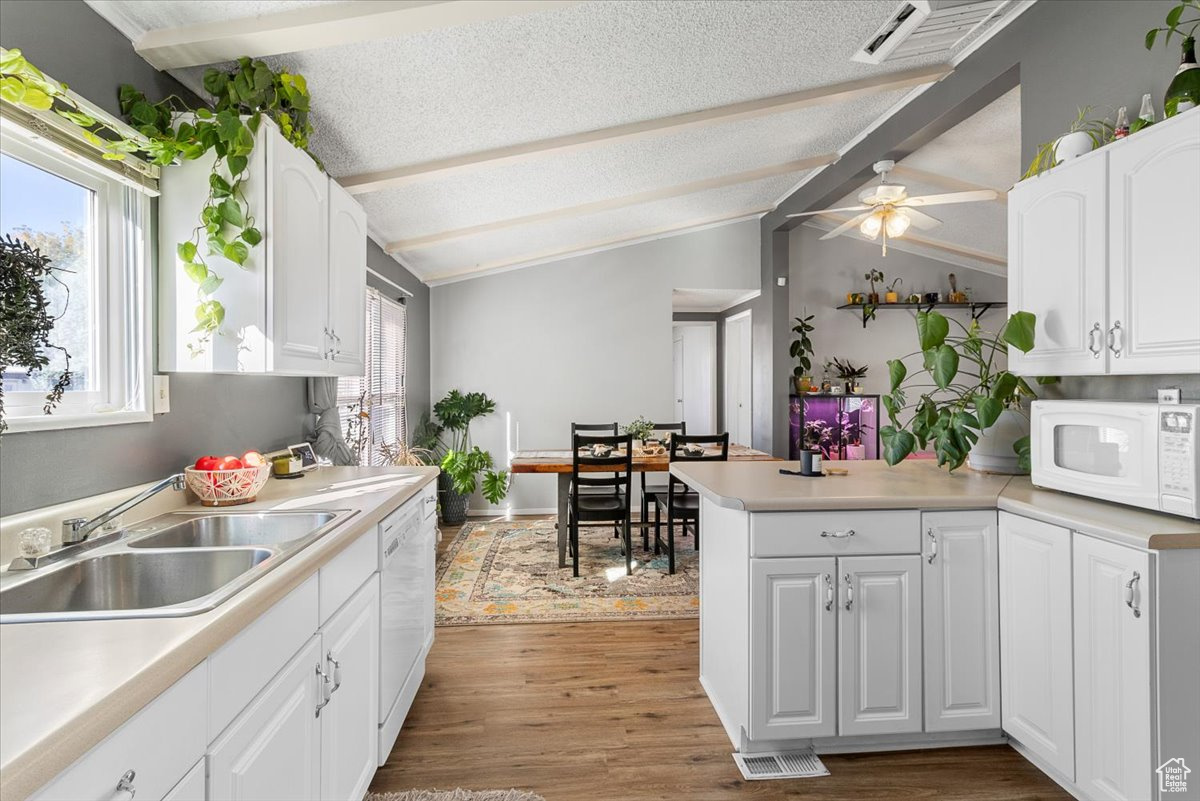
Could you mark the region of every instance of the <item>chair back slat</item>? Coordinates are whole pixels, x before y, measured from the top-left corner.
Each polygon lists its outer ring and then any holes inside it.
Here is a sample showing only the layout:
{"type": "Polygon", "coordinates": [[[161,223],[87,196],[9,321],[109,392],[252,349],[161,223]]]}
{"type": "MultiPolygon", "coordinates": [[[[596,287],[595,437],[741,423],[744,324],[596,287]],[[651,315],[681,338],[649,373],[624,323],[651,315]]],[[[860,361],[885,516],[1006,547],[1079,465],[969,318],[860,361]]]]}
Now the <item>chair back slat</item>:
{"type": "Polygon", "coordinates": [[[574,434],[572,438],[572,453],[573,459],[572,478],[576,486],[610,486],[615,488],[623,486],[628,493],[631,484],[633,451],[632,435],[590,435],[574,434]],[[612,448],[610,455],[602,457],[592,455],[583,449],[589,449],[594,445],[605,445],[612,448]],[[604,467],[617,471],[611,475],[595,471],[581,472],[581,467],[604,467]]]}
{"type": "MultiPolygon", "coordinates": [[[[672,436],[669,457],[669,462],[684,461],[728,461],[729,439],[728,433],[705,435],[689,435],[681,434],[672,436]],[[687,453],[686,448],[689,444],[706,448],[702,454],[694,455],[687,453]]],[[[669,495],[685,494],[690,491],[687,484],[670,473],[668,483],[669,495]],[[676,485],[683,488],[677,492],[676,485]]]]}

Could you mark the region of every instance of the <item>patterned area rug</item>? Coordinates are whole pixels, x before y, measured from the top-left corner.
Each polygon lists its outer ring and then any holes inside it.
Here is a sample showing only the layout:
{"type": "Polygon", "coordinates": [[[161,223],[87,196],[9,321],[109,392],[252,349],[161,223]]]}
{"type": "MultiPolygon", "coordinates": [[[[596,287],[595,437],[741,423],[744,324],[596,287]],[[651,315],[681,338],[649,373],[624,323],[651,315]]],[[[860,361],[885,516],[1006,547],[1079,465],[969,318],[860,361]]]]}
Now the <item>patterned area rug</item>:
{"type": "Polygon", "coordinates": [[[552,520],[538,521],[502,521],[466,524],[442,555],[438,565],[436,624],[441,626],[525,622],[569,622],[698,617],[698,559],[691,536],[676,538],[676,575],[667,573],[667,556],[642,552],[640,536],[635,537],[633,576],[626,576],[620,544],[611,527],[587,527],[580,530],[580,578],[574,578],[570,567],[558,568],[555,524],[552,520]]]}

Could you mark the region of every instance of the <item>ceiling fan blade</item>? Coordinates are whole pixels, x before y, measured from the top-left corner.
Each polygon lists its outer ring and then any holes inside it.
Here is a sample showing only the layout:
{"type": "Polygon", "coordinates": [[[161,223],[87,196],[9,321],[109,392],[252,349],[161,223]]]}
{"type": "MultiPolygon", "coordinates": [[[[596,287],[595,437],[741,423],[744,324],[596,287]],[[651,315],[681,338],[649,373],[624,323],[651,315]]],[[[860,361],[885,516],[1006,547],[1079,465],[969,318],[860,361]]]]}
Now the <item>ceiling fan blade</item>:
{"type": "Polygon", "coordinates": [[[820,214],[851,211],[860,211],[873,209],[875,207],[868,205],[860,205],[850,207],[827,209],[787,215],[786,217],[791,218],[815,215],[820,214]]]}
{"type": "Polygon", "coordinates": [[[942,224],[941,220],[919,211],[914,208],[902,207],[904,215],[908,216],[913,226],[922,230],[930,230],[942,224]]]}
{"type": "Polygon", "coordinates": [[[993,200],[999,196],[995,190],[985,189],[962,192],[910,197],[896,205],[902,207],[913,207],[993,200]]]}
{"type": "Polygon", "coordinates": [[[856,226],[865,219],[870,216],[872,212],[868,212],[856,216],[838,226],[819,238],[825,240],[833,238],[856,226]]]}

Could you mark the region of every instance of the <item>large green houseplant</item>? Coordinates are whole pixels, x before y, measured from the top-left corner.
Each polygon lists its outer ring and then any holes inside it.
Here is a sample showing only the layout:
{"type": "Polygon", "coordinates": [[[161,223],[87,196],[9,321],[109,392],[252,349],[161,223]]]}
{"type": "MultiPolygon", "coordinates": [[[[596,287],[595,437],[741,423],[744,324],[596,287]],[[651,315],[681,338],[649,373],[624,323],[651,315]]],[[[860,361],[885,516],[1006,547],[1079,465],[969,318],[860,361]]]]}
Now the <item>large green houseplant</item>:
{"type": "Polygon", "coordinates": [[[439,480],[442,499],[443,521],[449,524],[459,524],[465,521],[469,497],[481,486],[483,497],[495,506],[508,494],[508,471],[494,469],[494,460],[490,453],[470,443],[470,425],[473,420],[495,412],[495,402],[485,394],[477,392],[463,393],[455,388],[434,405],[434,413],[447,440],[441,462],[442,473],[439,480]]]}
{"type": "MultiPolygon", "coordinates": [[[[1004,415],[1028,416],[1023,403],[1037,396],[1025,379],[999,366],[998,358],[1011,346],[1026,354],[1034,347],[1035,314],[1022,311],[1013,313],[998,333],[983,331],[976,320],[968,326],[932,311],[918,313],[916,320],[920,350],[899,359],[889,360],[890,392],[881,399],[891,422],[880,429],[885,461],[894,466],[916,450],[932,446],[938,462],[953,471],[962,465],[985,433],[997,425],[1004,415]],[[919,359],[919,366],[910,371],[905,361],[919,359]],[[960,330],[951,334],[951,321],[960,330]]],[[[1012,443],[1018,469],[1028,472],[1030,442],[1027,433],[1012,443]]],[[[1038,378],[1037,383],[1052,383],[1056,378],[1038,378]]]]}

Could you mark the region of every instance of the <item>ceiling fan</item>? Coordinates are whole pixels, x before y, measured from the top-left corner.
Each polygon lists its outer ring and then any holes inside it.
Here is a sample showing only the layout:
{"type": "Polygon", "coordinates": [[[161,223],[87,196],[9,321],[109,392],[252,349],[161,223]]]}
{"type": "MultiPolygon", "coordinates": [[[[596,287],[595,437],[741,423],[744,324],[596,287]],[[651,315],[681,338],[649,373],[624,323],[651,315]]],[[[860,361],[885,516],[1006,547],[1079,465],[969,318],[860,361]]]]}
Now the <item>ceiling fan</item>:
{"type": "Polygon", "coordinates": [[[922,230],[928,230],[940,225],[941,221],[916,209],[915,207],[993,200],[999,195],[996,191],[988,189],[912,197],[908,196],[904,185],[887,183],[887,175],[895,166],[894,160],[880,160],[872,166],[881,179],[880,185],[862,191],[859,196],[862,205],[792,214],[787,217],[799,217],[840,212],[862,212],[822,236],[822,240],[831,239],[857,226],[864,236],[874,240],[882,234],[883,257],[887,255],[887,238],[900,238],[912,225],[922,230]]]}

